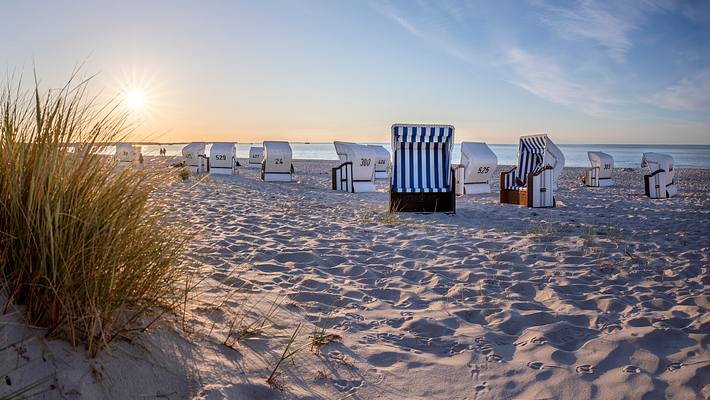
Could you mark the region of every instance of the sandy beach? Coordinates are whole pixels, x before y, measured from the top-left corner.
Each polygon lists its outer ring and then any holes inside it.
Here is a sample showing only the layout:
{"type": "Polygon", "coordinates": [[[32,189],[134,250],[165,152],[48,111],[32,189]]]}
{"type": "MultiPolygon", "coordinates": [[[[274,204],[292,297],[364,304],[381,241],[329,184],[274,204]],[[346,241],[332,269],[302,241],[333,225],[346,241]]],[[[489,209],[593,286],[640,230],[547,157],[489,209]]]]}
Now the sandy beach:
{"type": "MultiPolygon", "coordinates": [[[[266,183],[259,180],[257,169],[240,168],[238,176],[214,176],[171,183],[163,192],[174,216],[195,232],[185,262],[209,277],[189,302],[191,311],[185,316],[170,316],[139,336],[127,336],[92,360],[62,341],[44,339],[44,331],[21,326],[20,312],[2,314],[0,360],[6,379],[0,386],[0,394],[38,380],[37,397],[51,399],[129,398],[266,399],[604,399],[710,399],[710,170],[677,169],[680,194],[673,199],[651,200],[643,196],[641,169],[616,169],[612,188],[586,188],[578,181],[583,169],[565,168],[560,181],[555,209],[535,209],[499,204],[497,183],[492,194],[458,197],[456,214],[388,214],[387,181],[379,181],[377,193],[350,194],[330,191],[330,170],[337,162],[295,160],[296,183],[266,183]],[[270,385],[266,381],[294,333],[293,355],[281,363],[270,385]]],[[[158,165],[166,161],[149,157],[147,164],[158,165]]]]}

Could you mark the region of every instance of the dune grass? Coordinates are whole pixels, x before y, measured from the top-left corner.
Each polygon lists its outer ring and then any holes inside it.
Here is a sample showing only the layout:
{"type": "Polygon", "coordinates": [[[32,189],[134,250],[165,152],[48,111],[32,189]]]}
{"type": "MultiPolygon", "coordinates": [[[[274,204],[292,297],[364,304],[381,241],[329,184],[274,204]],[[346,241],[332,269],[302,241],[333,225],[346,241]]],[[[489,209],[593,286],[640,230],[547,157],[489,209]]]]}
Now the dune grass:
{"type": "Polygon", "coordinates": [[[110,156],[96,154],[100,143],[112,143],[124,139],[126,132],[125,116],[119,113],[117,101],[99,104],[87,95],[88,80],[78,82],[73,78],[62,88],[42,93],[36,83],[31,91],[23,91],[20,84],[8,83],[0,92],[0,280],[0,287],[7,299],[5,310],[13,304],[23,307],[29,324],[47,328],[47,334],[66,338],[75,346],[84,343],[91,357],[125,331],[145,329],[147,314],[160,307],[157,315],[180,306],[186,289],[185,278],[178,261],[185,243],[184,236],[174,224],[168,224],[155,195],[159,185],[165,185],[168,174],[155,170],[118,169],[110,156]],[[83,143],[82,150],[76,154],[70,150],[75,143],[83,143]]]}

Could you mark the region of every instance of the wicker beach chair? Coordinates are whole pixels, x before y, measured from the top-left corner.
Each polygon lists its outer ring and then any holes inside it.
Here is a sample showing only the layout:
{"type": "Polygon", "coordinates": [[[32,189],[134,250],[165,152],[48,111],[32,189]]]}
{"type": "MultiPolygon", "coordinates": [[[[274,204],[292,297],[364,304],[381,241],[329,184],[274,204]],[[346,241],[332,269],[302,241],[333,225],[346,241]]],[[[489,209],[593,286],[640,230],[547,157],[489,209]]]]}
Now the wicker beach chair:
{"type": "Polygon", "coordinates": [[[557,187],[557,180],[564,166],[565,159],[562,153],[545,134],[522,136],[519,141],[518,166],[507,172],[500,173],[500,203],[523,205],[530,207],[555,207],[554,193],[557,187]]]}
{"type": "Polygon", "coordinates": [[[591,165],[591,167],[582,178],[584,185],[591,187],[607,187],[615,185],[612,176],[614,165],[614,160],[612,156],[606,153],[590,151],[588,155],[591,165]]]}
{"type": "Polygon", "coordinates": [[[461,163],[455,167],[456,175],[456,195],[491,193],[490,181],[497,167],[497,157],[493,151],[484,143],[476,142],[462,142],[461,147],[461,163]]]}
{"type": "Polygon", "coordinates": [[[186,167],[189,171],[195,174],[204,173],[209,171],[209,160],[205,154],[206,143],[202,142],[193,142],[183,147],[182,152],[183,160],[186,167]]]}
{"type": "Polygon", "coordinates": [[[251,168],[260,168],[263,158],[263,147],[259,146],[251,146],[249,152],[249,157],[248,166],[251,168]]]}
{"type": "Polygon", "coordinates": [[[355,193],[356,192],[372,192],[376,191],[375,182],[375,170],[377,150],[368,146],[345,142],[335,141],[334,146],[341,162],[340,165],[332,169],[332,189],[335,190],[355,193]]]}
{"type": "Polygon", "coordinates": [[[264,151],[261,166],[261,178],[265,181],[273,181],[288,182],[292,181],[292,177],[294,170],[292,163],[292,150],[288,142],[284,141],[265,141],[263,144],[264,151]]]}
{"type": "Polygon", "coordinates": [[[236,143],[228,142],[218,142],[212,144],[209,157],[209,173],[212,174],[233,175],[237,173],[236,143]]]}
{"type": "Polygon", "coordinates": [[[394,154],[393,172],[390,183],[390,210],[405,212],[455,212],[455,180],[454,173],[451,167],[451,156],[454,138],[454,126],[447,125],[393,124],[392,129],[392,147],[394,154]]]}

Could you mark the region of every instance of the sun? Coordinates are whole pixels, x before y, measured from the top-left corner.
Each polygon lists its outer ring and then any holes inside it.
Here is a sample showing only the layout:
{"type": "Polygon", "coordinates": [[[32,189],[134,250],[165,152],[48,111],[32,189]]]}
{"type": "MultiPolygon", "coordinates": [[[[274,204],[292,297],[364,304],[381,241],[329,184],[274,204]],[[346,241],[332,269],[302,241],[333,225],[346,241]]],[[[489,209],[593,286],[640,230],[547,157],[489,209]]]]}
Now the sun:
{"type": "Polygon", "coordinates": [[[131,90],[126,93],[125,98],[126,105],[133,110],[141,110],[145,105],[145,96],[143,92],[139,90],[131,90]]]}

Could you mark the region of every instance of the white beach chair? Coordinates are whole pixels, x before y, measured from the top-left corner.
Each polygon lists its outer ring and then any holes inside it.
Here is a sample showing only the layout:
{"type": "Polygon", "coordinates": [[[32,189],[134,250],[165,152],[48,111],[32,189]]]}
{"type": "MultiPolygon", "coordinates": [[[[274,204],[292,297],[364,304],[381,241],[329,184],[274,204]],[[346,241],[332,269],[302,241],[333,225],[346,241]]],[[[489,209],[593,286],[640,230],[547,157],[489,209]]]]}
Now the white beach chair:
{"type": "Polygon", "coordinates": [[[384,147],[380,145],[367,145],[375,150],[375,179],[388,179],[391,166],[391,156],[389,151],[384,147]]]}
{"type": "Polygon", "coordinates": [[[228,142],[218,142],[212,144],[209,157],[209,163],[208,165],[210,174],[235,175],[237,170],[236,168],[237,164],[236,151],[237,147],[236,143],[228,142]]]}
{"type": "Polygon", "coordinates": [[[500,202],[510,204],[525,205],[529,207],[555,207],[554,193],[557,188],[557,181],[564,167],[565,160],[564,156],[557,146],[544,134],[521,137],[519,143],[518,166],[507,172],[501,173],[500,182],[500,202]]]}
{"type": "Polygon", "coordinates": [[[125,167],[135,162],[139,162],[141,157],[141,146],[135,146],[129,143],[117,143],[115,147],[115,151],[114,160],[117,161],[120,167],[125,167]]]}
{"type": "Polygon", "coordinates": [[[71,144],[72,152],[73,154],[81,159],[88,155],[91,150],[91,146],[87,143],[78,142],[71,144]]]}
{"type": "Polygon", "coordinates": [[[263,159],[263,147],[259,146],[251,146],[249,152],[249,161],[248,166],[252,168],[256,168],[260,167],[263,159]]]}
{"type": "Polygon", "coordinates": [[[265,141],[263,144],[263,159],[261,165],[261,178],[265,181],[275,181],[288,182],[292,181],[292,176],[294,172],[292,161],[292,150],[288,142],[284,141],[265,141]]]}
{"type": "Polygon", "coordinates": [[[182,152],[183,160],[187,169],[191,172],[196,174],[208,172],[208,159],[205,153],[206,144],[203,142],[193,142],[183,147],[182,152]]]}
{"type": "Polygon", "coordinates": [[[372,192],[376,191],[375,182],[375,170],[377,150],[369,146],[345,142],[335,141],[334,146],[342,164],[332,169],[332,186],[333,190],[352,192],[372,192]]]}
{"type": "Polygon", "coordinates": [[[419,212],[455,212],[455,180],[454,173],[451,167],[451,156],[454,138],[454,127],[450,125],[393,124],[392,129],[392,147],[394,154],[393,172],[390,183],[390,211],[419,212]]]}
{"type": "Polygon", "coordinates": [[[455,168],[456,172],[456,195],[491,193],[490,180],[494,173],[497,166],[497,157],[493,151],[484,143],[476,142],[462,142],[461,147],[461,163],[455,168]]]}
{"type": "Polygon", "coordinates": [[[606,187],[613,186],[614,184],[612,177],[614,166],[614,160],[612,156],[606,153],[590,151],[588,155],[591,165],[591,167],[583,178],[583,183],[590,187],[606,187]]]}
{"type": "Polygon", "coordinates": [[[655,198],[670,198],[677,194],[677,187],[674,178],[674,160],[672,156],[660,153],[644,153],[642,159],[641,165],[644,170],[644,184],[646,197],[655,198]]]}

